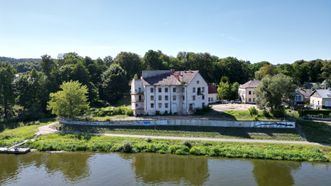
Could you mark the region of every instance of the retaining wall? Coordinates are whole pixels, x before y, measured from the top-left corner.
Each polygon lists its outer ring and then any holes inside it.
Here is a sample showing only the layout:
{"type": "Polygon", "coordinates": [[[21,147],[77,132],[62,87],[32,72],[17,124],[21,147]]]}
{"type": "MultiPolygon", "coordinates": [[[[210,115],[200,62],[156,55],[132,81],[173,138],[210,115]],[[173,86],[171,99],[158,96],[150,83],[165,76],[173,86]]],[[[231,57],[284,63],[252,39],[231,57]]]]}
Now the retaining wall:
{"type": "Polygon", "coordinates": [[[227,121],[223,120],[205,119],[178,119],[144,120],[125,120],[103,121],[87,121],[73,120],[61,118],[60,121],[61,124],[69,125],[102,126],[188,126],[211,127],[236,127],[259,128],[296,128],[295,122],[283,121],[227,121]]]}

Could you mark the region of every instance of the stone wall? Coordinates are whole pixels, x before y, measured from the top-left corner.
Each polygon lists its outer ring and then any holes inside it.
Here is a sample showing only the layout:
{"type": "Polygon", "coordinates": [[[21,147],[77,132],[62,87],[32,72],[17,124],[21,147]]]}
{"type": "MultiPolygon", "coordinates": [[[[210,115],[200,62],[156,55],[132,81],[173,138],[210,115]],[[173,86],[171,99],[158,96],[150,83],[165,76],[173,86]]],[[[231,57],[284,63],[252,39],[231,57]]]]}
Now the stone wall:
{"type": "Polygon", "coordinates": [[[61,124],[70,125],[78,125],[101,126],[188,126],[211,127],[233,127],[268,128],[295,128],[295,122],[283,121],[227,121],[223,120],[201,119],[175,119],[153,120],[125,120],[103,121],[87,121],[73,120],[61,118],[60,121],[61,124]]]}

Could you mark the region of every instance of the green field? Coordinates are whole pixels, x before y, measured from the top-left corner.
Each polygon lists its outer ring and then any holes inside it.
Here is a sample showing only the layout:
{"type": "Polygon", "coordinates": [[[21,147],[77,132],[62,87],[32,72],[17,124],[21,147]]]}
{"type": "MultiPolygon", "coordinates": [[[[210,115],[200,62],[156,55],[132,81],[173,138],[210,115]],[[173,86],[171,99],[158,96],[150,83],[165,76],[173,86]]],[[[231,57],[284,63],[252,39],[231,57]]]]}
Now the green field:
{"type": "Polygon", "coordinates": [[[120,152],[133,153],[144,152],[167,153],[182,155],[199,155],[214,156],[234,158],[246,158],[269,159],[283,160],[304,161],[322,161],[326,162],[331,161],[331,148],[327,147],[306,145],[270,144],[235,143],[215,142],[186,141],[186,142],[174,140],[166,140],[146,139],[115,137],[82,135],[66,134],[49,134],[51,135],[42,136],[35,141],[30,142],[29,146],[40,151],[83,151],[106,152],[120,152]]]}
{"type": "Polygon", "coordinates": [[[230,138],[253,139],[257,139],[280,140],[285,140],[302,141],[303,139],[298,133],[296,129],[279,129],[245,128],[217,127],[200,127],[178,126],[160,126],[152,127],[154,126],[142,127],[111,127],[71,126],[66,126],[61,128],[63,131],[68,132],[76,131],[90,133],[102,133],[125,134],[147,135],[160,136],[170,136],[193,137],[198,137],[221,138],[230,138]]]}
{"type": "MultiPolygon", "coordinates": [[[[44,121],[38,122],[40,121],[35,122],[15,124],[8,124],[9,126],[16,125],[21,126],[13,129],[6,129],[0,132],[0,147],[4,146],[8,146],[15,145],[13,144],[26,140],[24,139],[29,139],[33,137],[38,130],[38,127],[42,126],[54,121],[55,120],[46,120],[48,121],[44,121]]],[[[3,122],[2,125],[5,125],[3,122]]]]}

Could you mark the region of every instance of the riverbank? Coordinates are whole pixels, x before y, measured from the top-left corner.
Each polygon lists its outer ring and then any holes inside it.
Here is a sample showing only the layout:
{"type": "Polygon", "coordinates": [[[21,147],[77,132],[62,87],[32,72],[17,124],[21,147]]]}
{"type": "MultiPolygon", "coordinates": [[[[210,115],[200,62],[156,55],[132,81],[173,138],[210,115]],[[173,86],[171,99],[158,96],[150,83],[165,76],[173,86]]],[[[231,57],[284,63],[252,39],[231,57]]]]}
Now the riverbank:
{"type": "Polygon", "coordinates": [[[36,140],[29,143],[28,146],[41,151],[80,151],[103,152],[117,152],[134,153],[149,152],[166,154],[212,156],[234,158],[245,158],[264,159],[281,160],[304,161],[310,161],[331,162],[331,148],[326,146],[278,144],[267,144],[221,142],[186,141],[158,139],[143,139],[118,137],[100,136],[65,134],[51,134],[49,135],[41,136],[36,140]]]}

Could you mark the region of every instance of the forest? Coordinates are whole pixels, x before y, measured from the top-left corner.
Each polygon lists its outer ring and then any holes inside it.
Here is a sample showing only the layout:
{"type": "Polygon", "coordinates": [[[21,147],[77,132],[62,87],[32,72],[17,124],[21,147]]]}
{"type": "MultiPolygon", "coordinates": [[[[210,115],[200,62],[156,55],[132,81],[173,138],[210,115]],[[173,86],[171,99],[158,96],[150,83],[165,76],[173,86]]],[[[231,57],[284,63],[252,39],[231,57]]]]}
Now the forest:
{"type": "Polygon", "coordinates": [[[22,121],[33,120],[45,117],[49,117],[50,113],[47,109],[47,104],[50,93],[58,91],[61,84],[71,80],[78,81],[88,88],[88,100],[91,107],[103,107],[116,104],[129,95],[129,84],[131,79],[140,75],[142,70],[161,70],[165,69],[186,70],[199,70],[202,75],[208,83],[214,83],[218,84],[222,79],[226,79],[231,84],[237,83],[242,84],[251,79],[258,79],[260,80],[268,75],[273,76],[279,74],[283,74],[292,78],[297,86],[301,86],[306,82],[316,82],[320,83],[327,79],[330,83],[331,75],[331,60],[324,60],[318,59],[309,61],[303,60],[297,60],[290,64],[272,64],[268,61],[264,61],[253,63],[233,57],[221,58],[207,53],[179,52],[175,57],[162,53],[161,51],[149,50],[142,56],[129,52],[121,52],[115,58],[108,56],[103,59],[99,58],[93,59],[87,56],[83,57],[76,53],[72,52],[64,54],[56,58],[48,55],[44,55],[39,59],[20,59],[0,57],[0,120],[17,120],[22,121]]]}

